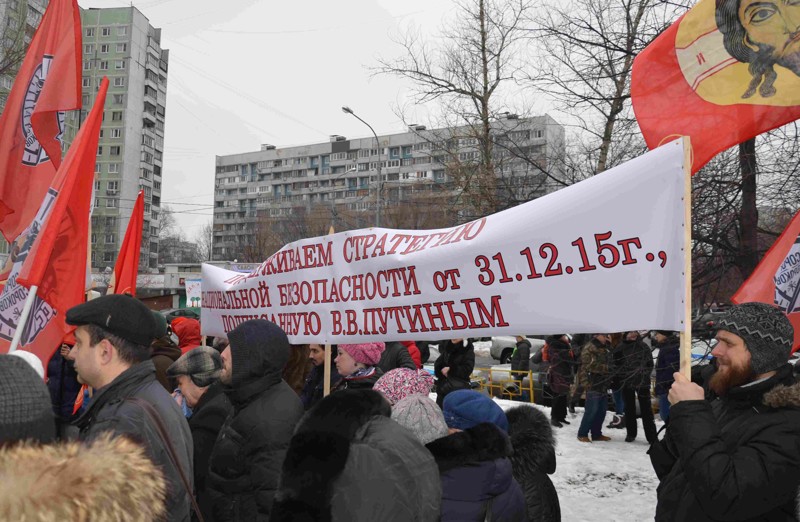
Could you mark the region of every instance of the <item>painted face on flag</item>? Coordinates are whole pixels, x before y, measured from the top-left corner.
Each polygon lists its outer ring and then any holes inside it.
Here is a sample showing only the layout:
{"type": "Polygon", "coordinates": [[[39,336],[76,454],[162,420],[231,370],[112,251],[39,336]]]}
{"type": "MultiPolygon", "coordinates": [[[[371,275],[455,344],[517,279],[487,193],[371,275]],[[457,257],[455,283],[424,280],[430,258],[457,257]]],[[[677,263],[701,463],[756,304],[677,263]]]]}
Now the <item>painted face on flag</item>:
{"type": "Polygon", "coordinates": [[[778,76],[773,66],[780,65],[800,77],[800,0],[716,0],[716,23],[723,36],[724,48],[740,62],[749,64],[749,72],[752,78],[742,98],[749,98],[757,92],[764,98],[776,95],[775,83],[778,76]]]}

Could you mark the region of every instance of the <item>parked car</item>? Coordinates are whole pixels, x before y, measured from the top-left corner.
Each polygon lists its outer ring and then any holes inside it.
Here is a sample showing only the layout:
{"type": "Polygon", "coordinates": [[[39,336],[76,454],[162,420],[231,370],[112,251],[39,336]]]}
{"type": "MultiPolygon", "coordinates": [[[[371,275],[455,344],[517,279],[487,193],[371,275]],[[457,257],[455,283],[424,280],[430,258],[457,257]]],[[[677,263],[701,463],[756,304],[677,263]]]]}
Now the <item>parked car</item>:
{"type": "Polygon", "coordinates": [[[175,318],[180,317],[185,317],[200,320],[200,316],[199,312],[194,309],[190,308],[178,308],[174,309],[168,309],[159,311],[165,316],[167,323],[171,323],[175,318]]]}
{"type": "Polygon", "coordinates": [[[697,315],[692,322],[692,335],[697,338],[704,339],[710,339],[714,337],[716,330],[716,323],[722,315],[726,312],[728,307],[724,306],[718,306],[720,307],[712,308],[697,315]]]}
{"type": "MultiPolygon", "coordinates": [[[[502,364],[510,363],[512,354],[516,346],[516,338],[513,336],[496,336],[491,338],[491,343],[490,353],[492,358],[499,361],[502,364]]],[[[531,356],[539,351],[545,344],[544,336],[539,336],[527,335],[526,337],[531,344],[531,356]]]]}

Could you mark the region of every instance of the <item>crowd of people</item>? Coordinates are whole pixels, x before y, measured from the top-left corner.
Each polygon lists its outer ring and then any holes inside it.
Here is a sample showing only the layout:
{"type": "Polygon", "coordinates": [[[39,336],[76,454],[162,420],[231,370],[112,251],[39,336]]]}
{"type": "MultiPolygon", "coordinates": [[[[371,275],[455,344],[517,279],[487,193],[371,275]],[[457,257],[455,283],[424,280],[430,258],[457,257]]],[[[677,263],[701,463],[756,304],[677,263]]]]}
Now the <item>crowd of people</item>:
{"type": "MultiPolygon", "coordinates": [[[[602,431],[609,399],[616,393],[621,404],[617,423],[627,428],[627,441],[637,438],[637,402],[655,473],[660,479],[656,520],[795,520],[795,500],[800,482],[800,390],[788,361],[794,334],[786,316],[772,306],[750,303],[733,307],[719,322],[714,370],[702,387],[678,374],[678,337],[672,332],[656,331],[651,342],[659,351],[656,363],[640,332],[579,336],[557,335],[547,339],[547,356],[553,405],[549,419],[541,409],[525,404],[504,411],[491,397],[470,387],[476,356],[470,339],[441,340],[432,375],[422,367],[428,349],[411,342],[342,344],[332,347],[334,368],[325,376],[325,346],[292,344],[278,325],[259,319],[242,322],[224,338],[202,339],[197,321],[188,319],[168,325],[135,298],[111,294],[69,309],[65,320],[76,327],[73,345],[58,349],[49,363],[47,385],[42,363],[25,351],[0,356],[0,519],[6,520],[433,521],[560,521],[559,496],[549,476],[556,471],[554,428],[564,428],[570,408],[582,397],[586,408],[576,435],[583,442],[609,441],[602,431]],[[667,427],[661,441],[656,432],[650,398],[651,376],[655,367],[657,393],[667,427]]],[[[519,335],[511,366],[522,375],[530,366],[531,342],[519,335]]]]}

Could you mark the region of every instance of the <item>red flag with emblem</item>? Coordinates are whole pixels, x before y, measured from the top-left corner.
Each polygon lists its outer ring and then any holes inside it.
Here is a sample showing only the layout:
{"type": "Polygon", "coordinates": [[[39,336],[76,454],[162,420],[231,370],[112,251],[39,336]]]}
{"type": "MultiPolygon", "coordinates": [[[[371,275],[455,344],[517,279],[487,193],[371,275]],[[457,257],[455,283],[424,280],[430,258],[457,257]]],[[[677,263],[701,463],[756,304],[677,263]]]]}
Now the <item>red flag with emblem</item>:
{"type": "Polygon", "coordinates": [[[797,8],[782,5],[770,10],[755,1],[739,11],[740,0],[702,0],[644,49],[635,59],[632,70],[631,95],[634,112],[648,147],[652,149],[679,136],[690,136],[694,154],[692,172],[696,172],[719,152],[800,117],[800,41],[797,30],[782,10],[797,8]]]}
{"type": "Polygon", "coordinates": [[[81,109],[81,23],[77,0],[51,0],[30,45],[20,68],[0,119],[0,231],[9,242],[14,241],[33,220],[61,162],[61,142],[64,129],[65,110],[81,109]]]}
{"type": "Polygon", "coordinates": [[[44,360],[48,360],[64,336],[70,329],[64,321],[67,310],[85,301],[85,274],[88,250],[82,246],[88,242],[90,212],[96,154],[109,79],[103,78],[92,109],[76,137],[45,196],[36,219],[28,231],[26,243],[30,247],[22,249],[24,260],[14,283],[23,287],[37,286],[37,296],[33,311],[38,314],[28,318],[25,327],[26,334],[20,346],[37,354],[44,360]],[[50,312],[46,314],[38,311],[45,306],[50,312]]]}
{"type": "Polygon", "coordinates": [[[794,329],[794,335],[793,352],[800,348],[800,211],[794,217],[781,235],[767,252],[753,272],[732,297],[733,303],[754,302],[761,302],[778,306],[786,313],[794,329]]]}
{"type": "Polygon", "coordinates": [[[109,284],[109,292],[118,294],[129,293],[135,297],[144,219],[144,192],[140,191],[136,200],[126,231],[115,266],[113,279],[109,284]]]}

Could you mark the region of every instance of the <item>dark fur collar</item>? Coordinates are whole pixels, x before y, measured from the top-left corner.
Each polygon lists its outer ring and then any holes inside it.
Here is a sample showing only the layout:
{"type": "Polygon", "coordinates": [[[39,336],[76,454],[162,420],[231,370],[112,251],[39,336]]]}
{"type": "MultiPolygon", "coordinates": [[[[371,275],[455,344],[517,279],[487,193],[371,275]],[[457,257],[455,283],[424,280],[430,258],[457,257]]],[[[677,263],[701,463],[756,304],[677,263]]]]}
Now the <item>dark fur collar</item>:
{"type": "Polygon", "coordinates": [[[441,473],[456,468],[480,462],[488,461],[511,456],[513,451],[509,438],[501,429],[490,423],[482,423],[471,428],[433,441],[425,446],[433,455],[441,473]]]}
{"type": "Polygon", "coordinates": [[[542,412],[533,406],[519,406],[506,411],[509,424],[509,430],[511,442],[514,452],[511,458],[515,472],[539,471],[551,474],[555,472],[556,465],[555,450],[555,442],[551,426],[548,417],[542,412]]]}

